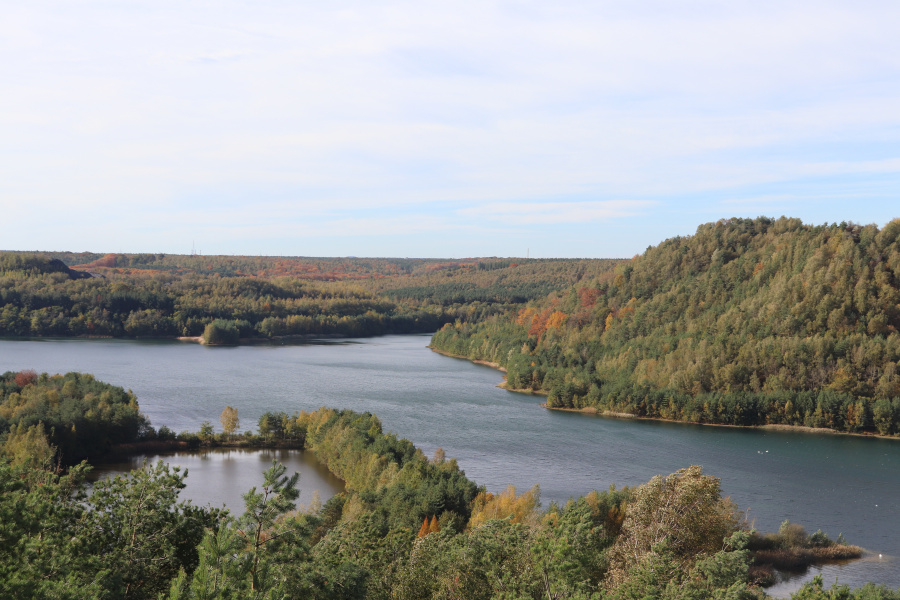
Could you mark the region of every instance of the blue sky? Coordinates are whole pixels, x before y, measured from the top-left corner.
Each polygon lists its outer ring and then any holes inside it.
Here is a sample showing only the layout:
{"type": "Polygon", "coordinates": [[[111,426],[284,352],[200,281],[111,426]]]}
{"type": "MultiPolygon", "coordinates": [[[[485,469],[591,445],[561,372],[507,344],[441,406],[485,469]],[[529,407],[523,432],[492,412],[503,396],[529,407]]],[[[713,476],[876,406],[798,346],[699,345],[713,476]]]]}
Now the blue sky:
{"type": "Polygon", "coordinates": [[[810,223],[845,221],[882,224],[900,216],[900,4],[895,1],[814,1],[470,2],[144,1],[31,0],[0,5],[0,206],[4,219],[0,249],[190,253],[192,245],[207,254],[458,257],[476,256],[629,257],[668,237],[691,234],[698,224],[731,216],[796,216],[810,223]]]}

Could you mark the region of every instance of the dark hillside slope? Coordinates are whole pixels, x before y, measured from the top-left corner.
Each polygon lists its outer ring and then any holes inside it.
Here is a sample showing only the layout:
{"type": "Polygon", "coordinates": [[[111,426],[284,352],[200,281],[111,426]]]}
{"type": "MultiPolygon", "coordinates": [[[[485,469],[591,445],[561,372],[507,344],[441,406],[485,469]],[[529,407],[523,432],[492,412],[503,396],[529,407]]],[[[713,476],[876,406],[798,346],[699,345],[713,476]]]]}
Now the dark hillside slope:
{"type": "Polygon", "coordinates": [[[883,227],[842,224],[806,226],[797,219],[727,219],[700,226],[694,236],[672,238],[589,283],[530,304],[519,312],[473,324],[448,325],[434,337],[433,347],[460,355],[495,361],[508,369],[509,386],[546,391],[550,407],[590,407],[670,419],[741,425],[777,423],[889,434],[900,432],[900,335],[900,219],[883,227]]]}
{"type": "Polygon", "coordinates": [[[0,273],[12,272],[33,275],[43,275],[57,273],[61,273],[69,279],[79,279],[92,278],[89,273],[70,269],[65,263],[58,259],[46,256],[23,253],[16,253],[6,252],[0,254],[0,273]]]}

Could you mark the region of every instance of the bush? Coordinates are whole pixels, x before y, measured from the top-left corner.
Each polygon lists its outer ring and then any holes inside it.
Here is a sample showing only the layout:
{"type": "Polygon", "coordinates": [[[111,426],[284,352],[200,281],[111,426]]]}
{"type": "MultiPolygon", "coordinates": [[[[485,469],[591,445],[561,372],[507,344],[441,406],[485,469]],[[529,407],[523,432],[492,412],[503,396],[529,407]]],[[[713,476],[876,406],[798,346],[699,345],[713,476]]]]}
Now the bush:
{"type": "Polygon", "coordinates": [[[164,425],[157,430],[157,434],[156,436],[158,440],[165,441],[176,440],[176,433],[166,426],[164,425]]]}
{"type": "Polygon", "coordinates": [[[805,547],[807,539],[807,535],[803,526],[786,520],[779,526],[778,536],[780,539],[780,547],[785,548],[800,548],[805,547]]]}
{"type": "Polygon", "coordinates": [[[206,325],[202,338],[204,342],[208,345],[224,346],[229,345],[238,345],[240,334],[236,322],[218,319],[206,325]]]}
{"type": "Polygon", "coordinates": [[[833,543],[827,535],[820,530],[818,530],[809,536],[808,541],[808,545],[811,547],[827,547],[833,545],[833,543]]]}
{"type": "Polygon", "coordinates": [[[201,437],[197,433],[188,431],[182,431],[176,436],[176,440],[180,442],[186,442],[189,448],[198,448],[201,444],[201,437]]]}

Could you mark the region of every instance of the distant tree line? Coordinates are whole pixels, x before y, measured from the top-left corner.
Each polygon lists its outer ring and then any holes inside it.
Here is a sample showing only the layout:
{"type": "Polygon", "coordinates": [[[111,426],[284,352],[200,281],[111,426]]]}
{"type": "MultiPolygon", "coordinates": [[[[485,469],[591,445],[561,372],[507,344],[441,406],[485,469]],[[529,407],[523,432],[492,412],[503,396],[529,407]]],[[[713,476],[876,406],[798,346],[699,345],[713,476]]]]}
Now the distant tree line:
{"type": "Polygon", "coordinates": [[[390,333],[432,332],[456,315],[434,307],[406,307],[373,295],[361,289],[339,284],[327,288],[295,279],[281,278],[270,280],[247,277],[218,278],[189,275],[145,274],[135,276],[75,278],[69,270],[59,270],[58,260],[21,265],[17,255],[0,256],[7,260],[0,263],[0,336],[89,336],[146,337],[201,336],[209,324],[216,322],[220,328],[237,332],[238,337],[275,337],[288,335],[331,334],[366,336],[390,333]]]}
{"type": "Polygon", "coordinates": [[[208,257],[161,255],[104,255],[78,267],[94,274],[68,267],[60,257],[72,262],[93,257],[66,253],[35,254],[0,252],[0,336],[203,337],[212,344],[233,344],[242,338],[273,338],[298,335],[370,336],[391,333],[431,333],[453,320],[479,320],[546,295],[551,290],[568,286],[588,275],[607,271],[617,261],[532,261],[521,264],[508,261],[447,262],[412,259],[295,259],[256,257],[208,257]],[[347,277],[317,277],[324,269],[338,269],[347,277]]]}

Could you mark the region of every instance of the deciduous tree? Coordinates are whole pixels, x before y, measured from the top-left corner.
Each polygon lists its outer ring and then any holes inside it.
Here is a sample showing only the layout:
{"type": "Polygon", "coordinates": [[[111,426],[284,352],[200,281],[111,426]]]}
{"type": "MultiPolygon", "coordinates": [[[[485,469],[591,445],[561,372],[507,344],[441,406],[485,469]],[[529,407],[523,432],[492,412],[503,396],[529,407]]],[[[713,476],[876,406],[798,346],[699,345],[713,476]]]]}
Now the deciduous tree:
{"type": "Polygon", "coordinates": [[[239,427],[240,423],[238,415],[238,410],[230,406],[227,406],[222,412],[220,416],[220,421],[222,425],[224,433],[229,437],[233,435],[239,427]]]}

